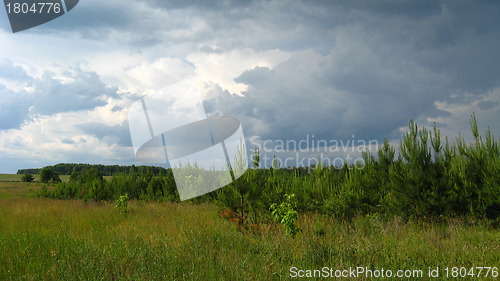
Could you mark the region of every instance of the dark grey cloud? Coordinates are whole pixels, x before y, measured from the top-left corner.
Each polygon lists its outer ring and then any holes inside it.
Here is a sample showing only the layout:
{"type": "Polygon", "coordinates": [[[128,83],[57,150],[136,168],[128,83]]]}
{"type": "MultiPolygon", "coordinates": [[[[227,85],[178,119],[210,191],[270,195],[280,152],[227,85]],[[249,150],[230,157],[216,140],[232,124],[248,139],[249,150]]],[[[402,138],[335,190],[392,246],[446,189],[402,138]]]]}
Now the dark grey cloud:
{"type": "Polygon", "coordinates": [[[431,0],[423,0],[419,1],[403,0],[399,1],[389,0],[376,1],[364,0],[346,0],[342,1],[317,1],[314,3],[322,2],[326,5],[342,7],[346,11],[357,11],[372,14],[383,16],[395,16],[393,15],[419,19],[427,17],[430,15],[440,13],[440,6],[442,2],[431,0]]]}
{"type": "MultiPolygon", "coordinates": [[[[26,120],[30,104],[30,99],[28,94],[23,90],[17,92],[10,89],[1,84],[0,85],[0,129],[9,129],[16,128],[26,120]]],[[[13,82],[23,84],[30,84],[31,79],[20,65],[14,65],[11,60],[4,58],[0,58],[0,78],[9,82],[13,82]]]]}
{"type": "Polygon", "coordinates": [[[125,108],[122,106],[115,106],[110,110],[113,112],[117,112],[122,110],[125,108]]]}
{"type": "Polygon", "coordinates": [[[185,44],[192,48],[199,48],[216,43],[225,49],[241,47],[251,47],[257,49],[265,49],[273,45],[280,45],[284,49],[300,49],[309,45],[312,40],[324,45],[325,33],[329,31],[338,20],[332,20],[331,10],[326,10],[321,5],[298,2],[280,1],[263,2],[258,1],[132,1],[110,0],[112,1],[81,1],[78,6],[65,16],[25,32],[36,34],[51,34],[56,35],[62,31],[76,34],[82,37],[100,41],[113,41],[128,45],[132,48],[145,48],[157,45],[172,46],[185,44]],[[203,30],[197,32],[199,25],[203,25],[203,30]]]}
{"type": "Polygon", "coordinates": [[[268,1],[170,1],[151,0],[140,2],[111,0],[107,1],[83,1],[65,17],[41,26],[30,32],[53,33],[63,31],[75,33],[86,38],[114,44],[124,44],[135,50],[161,45],[184,54],[194,49],[208,50],[217,45],[217,51],[239,48],[251,48],[256,50],[279,49],[291,51],[310,49],[326,55],[338,44],[336,35],[341,29],[357,27],[368,34],[377,35],[378,40],[372,40],[373,48],[379,48],[388,55],[395,53],[403,60],[417,60],[422,66],[438,71],[453,72],[458,86],[469,91],[479,88],[486,89],[496,81],[495,71],[499,62],[486,55],[499,48],[498,33],[500,5],[494,1],[430,1],[395,1],[391,0],[377,1],[362,0],[348,1],[288,1],[284,0],[268,1]]]}
{"type": "Polygon", "coordinates": [[[100,79],[96,73],[83,70],[78,67],[72,67],[63,74],[67,81],[62,81],[56,78],[54,73],[46,72],[39,78],[35,78],[27,75],[22,68],[13,65],[7,61],[3,60],[4,64],[0,65],[0,78],[10,81],[17,81],[31,87],[32,91],[28,92],[25,90],[14,91],[0,84],[0,129],[6,129],[19,128],[23,122],[30,120],[31,116],[36,115],[51,115],[64,112],[91,110],[97,107],[107,105],[107,98],[119,98],[116,88],[106,86],[100,79]]]}
{"type": "Polygon", "coordinates": [[[202,0],[190,0],[192,1],[176,0],[165,1],[157,0],[147,0],[146,2],[153,6],[159,7],[170,10],[173,9],[178,9],[195,8],[203,10],[224,10],[245,7],[251,6],[254,1],[240,0],[234,0],[230,1],[224,0],[214,0],[209,2],[202,0]]]}
{"type": "Polygon", "coordinates": [[[381,31],[394,35],[391,40],[409,39],[421,44],[421,48],[442,46],[459,41],[463,33],[485,34],[491,31],[495,32],[498,21],[499,4],[494,1],[434,1],[430,0],[416,1],[395,1],[391,0],[375,1],[364,0],[346,1],[288,1],[284,0],[266,1],[229,1],[225,0],[209,1],[167,1],[153,0],[139,1],[123,0],[96,1],[83,1],[67,15],[28,32],[54,32],[59,30],[70,31],[95,40],[122,40],[136,46],[142,42],[142,46],[183,44],[189,41],[196,45],[216,43],[222,48],[249,47],[257,49],[278,48],[292,50],[314,48],[325,50],[335,42],[332,37],[336,28],[351,25],[361,25],[370,30],[377,32],[381,31]],[[185,30],[186,34],[198,22],[203,22],[207,28],[201,32],[190,37],[177,38],[168,32],[185,30]],[[118,32],[120,36],[112,37],[118,32]]]}
{"type": "Polygon", "coordinates": [[[127,147],[132,147],[128,123],[128,121],[124,121],[123,123],[111,126],[101,123],[94,122],[79,124],[75,126],[86,134],[92,135],[96,137],[100,140],[108,144],[116,144],[127,147]]]}
{"type": "MultiPolygon", "coordinates": [[[[390,61],[370,60],[371,54],[364,54],[339,49],[326,56],[310,51],[296,54],[288,61],[272,69],[258,68],[245,72],[235,81],[247,84],[249,88],[244,97],[234,96],[221,90],[205,102],[207,111],[238,117],[245,124],[246,136],[257,135],[264,139],[302,139],[308,134],[313,134],[322,139],[342,139],[349,138],[353,135],[361,139],[376,139],[381,140],[386,137],[393,137],[399,127],[404,126],[423,112],[435,113],[434,101],[440,97],[446,98],[447,80],[432,72],[426,72],[417,67],[409,67],[402,70],[390,61]],[[362,58],[358,64],[349,63],[357,56],[362,58]]],[[[350,46],[345,46],[346,50],[351,50],[350,46]]]]}
{"type": "MultiPolygon", "coordinates": [[[[348,138],[353,134],[360,138],[371,138],[398,137],[398,128],[406,125],[410,119],[422,117],[445,117],[451,114],[436,108],[435,101],[457,102],[454,98],[458,94],[475,99],[500,86],[498,76],[500,57],[496,54],[500,46],[500,33],[499,4],[492,1],[354,1],[335,2],[327,3],[311,2],[293,15],[302,14],[293,21],[291,17],[284,21],[292,30],[296,27],[298,38],[308,42],[302,45],[298,41],[284,40],[285,28],[273,30],[277,43],[271,43],[286,49],[287,44],[300,46],[311,51],[296,54],[288,61],[272,70],[259,68],[245,72],[236,80],[250,86],[244,98],[230,96],[221,91],[218,98],[213,98],[205,103],[208,109],[234,115],[251,124],[246,134],[257,134],[264,138],[302,138],[308,133],[314,133],[325,138],[348,138]],[[326,20],[319,11],[316,18],[309,16],[321,6],[331,18],[326,20]],[[325,42],[332,43],[325,54],[325,42]],[[320,34],[325,37],[317,40],[310,40],[320,34]],[[309,27],[315,31],[304,35],[309,27]]],[[[274,18],[285,19],[287,12],[281,12],[274,18]]],[[[481,104],[479,108],[488,109],[489,105],[481,104]]]]}
{"type": "Polygon", "coordinates": [[[103,106],[107,104],[106,98],[111,97],[118,97],[116,88],[111,88],[102,83],[96,73],[92,72],[84,71],[78,68],[73,68],[71,73],[65,73],[71,81],[66,83],[55,79],[51,73],[45,73],[41,79],[35,79],[34,84],[35,90],[33,94],[34,98],[33,105],[33,113],[37,114],[50,115],[62,112],[78,111],[83,110],[90,110],[99,106],[103,106]]]}
{"type": "Polygon", "coordinates": [[[0,130],[10,129],[17,128],[26,120],[28,116],[28,112],[30,105],[28,98],[28,95],[24,92],[15,92],[6,88],[0,84],[0,130]]]}
{"type": "Polygon", "coordinates": [[[133,4],[138,2],[134,1],[112,1],[82,1],[72,10],[67,14],[54,20],[39,26],[34,29],[30,29],[24,32],[35,33],[43,33],[52,32],[56,30],[63,30],[79,32],[83,30],[98,29],[111,31],[112,27],[116,29],[121,28],[130,28],[137,24],[138,20],[141,16],[140,11],[134,12],[133,4]]]}
{"type": "MultiPolygon", "coordinates": [[[[175,52],[189,52],[195,49],[221,51],[237,48],[249,48],[260,50],[277,48],[290,51],[312,50],[326,56],[338,45],[348,41],[366,44],[368,49],[381,61],[389,60],[400,67],[417,66],[430,72],[445,76],[452,80],[452,90],[482,93],[500,85],[497,78],[499,59],[495,54],[499,48],[500,4],[496,1],[430,1],[395,1],[391,0],[375,1],[364,0],[346,1],[195,1],[165,1],[153,0],[141,2],[112,0],[114,1],[84,1],[70,13],[64,24],[52,23],[42,26],[40,32],[64,29],[98,41],[117,40],[138,49],[160,45],[168,47],[178,46],[175,52]],[[197,25],[203,26],[201,31],[196,32],[197,25]],[[345,34],[339,38],[339,33],[345,34]]],[[[349,57],[352,63],[364,58],[349,57]]],[[[342,79],[351,79],[349,75],[342,79]]]]}
{"type": "Polygon", "coordinates": [[[499,103],[500,102],[492,101],[483,101],[478,104],[479,109],[486,110],[492,109],[498,107],[499,103]]]}
{"type": "Polygon", "coordinates": [[[76,141],[66,138],[60,141],[63,143],[66,144],[74,144],[75,142],[76,141]]]}

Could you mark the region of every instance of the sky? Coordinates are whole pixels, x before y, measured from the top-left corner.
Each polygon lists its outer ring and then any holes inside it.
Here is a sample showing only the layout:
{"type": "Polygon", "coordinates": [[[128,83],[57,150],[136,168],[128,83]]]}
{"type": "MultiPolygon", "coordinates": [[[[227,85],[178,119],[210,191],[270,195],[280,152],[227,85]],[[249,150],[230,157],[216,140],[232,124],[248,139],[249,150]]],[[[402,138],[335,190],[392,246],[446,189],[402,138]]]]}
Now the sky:
{"type": "MultiPolygon", "coordinates": [[[[365,0],[317,1],[236,1],[84,0],[68,13],[50,22],[19,33],[12,33],[5,10],[0,8],[0,173],[14,173],[19,169],[66,163],[136,164],[127,117],[128,107],[138,100],[184,80],[203,85],[211,90],[201,95],[205,111],[210,114],[235,117],[241,121],[248,149],[267,142],[269,154],[281,152],[273,144],[298,142],[308,139],[331,141],[382,141],[386,138],[396,146],[410,120],[431,128],[435,121],[442,134],[452,140],[460,133],[470,141],[469,117],[475,112],[482,135],[489,126],[497,140],[500,133],[500,4],[496,1],[426,1],[365,0]]],[[[309,147],[304,153],[310,156],[318,152],[309,147]]]]}

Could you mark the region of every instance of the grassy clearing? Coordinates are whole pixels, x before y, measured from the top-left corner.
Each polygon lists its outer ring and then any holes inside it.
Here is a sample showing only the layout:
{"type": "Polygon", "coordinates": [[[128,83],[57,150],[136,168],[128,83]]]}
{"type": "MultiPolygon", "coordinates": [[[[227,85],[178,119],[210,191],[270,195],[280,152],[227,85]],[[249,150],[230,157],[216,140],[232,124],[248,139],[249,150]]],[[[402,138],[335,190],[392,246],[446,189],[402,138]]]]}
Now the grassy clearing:
{"type": "Polygon", "coordinates": [[[32,198],[35,194],[41,188],[43,184],[34,182],[33,183],[15,182],[4,182],[0,181],[0,199],[23,198],[32,198]]]}
{"type": "MultiPolygon", "coordinates": [[[[281,225],[262,225],[256,233],[242,234],[233,223],[218,217],[219,209],[213,204],[164,203],[137,201],[130,202],[130,212],[126,215],[118,213],[111,203],[85,203],[79,200],[54,200],[29,197],[29,193],[40,187],[36,184],[1,183],[0,191],[0,280],[289,280],[289,268],[293,266],[304,269],[320,269],[325,266],[337,269],[360,266],[390,269],[423,269],[426,274],[427,267],[476,266],[497,266],[500,259],[500,232],[481,221],[450,220],[445,223],[424,223],[404,222],[398,219],[386,221],[374,216],[356,218],[350,223],[312,214],[301,214],[298,224],[304,231],[294,239],[286,238],[281,225]]],[[[346,280],[369,280],[362,278],[354,278],[346,280]]]]}
{"type": "MultiPolygon", "coordinates": [[[[0,182],[14,182],[21,181],[21,179],[22,175],[14,174],[0,174],[0,182]]],[[[34,175],[36,181],[39,181],[39,179],[38,175],[34,175]]]]}

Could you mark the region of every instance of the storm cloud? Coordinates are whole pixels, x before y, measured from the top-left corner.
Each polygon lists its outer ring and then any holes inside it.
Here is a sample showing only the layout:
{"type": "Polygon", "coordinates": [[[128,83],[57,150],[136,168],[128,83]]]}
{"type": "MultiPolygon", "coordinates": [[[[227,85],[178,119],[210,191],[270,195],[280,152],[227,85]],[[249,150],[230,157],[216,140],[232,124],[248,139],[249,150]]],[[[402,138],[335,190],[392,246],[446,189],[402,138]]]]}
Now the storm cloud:
{"type": "Polygon", "coordinates": [[[500,82],[498,78],[500,58],[497,54],[500,47],[500,4],[496,1],[393,1],[389,0],[317,1],[199,1],[119,0],[104,1],[91,0],[82,2],[67,15],[44,25],[13,35],[8,27],[6,14],[0,12],[0,40],[2,48],[0,55],[0,132],[5,140],[0,152],[14,159],[21,149],[8,146],[16,142],[27,149],[36,146],[31,139],[40,140],[36,147],[43,150],[52,139],[28,134],[41,134],[32,125],[69,116],[76,119],[57,129],[48,129],[53,137],[75,158],[88,159],[87,144],[101,145],[101,151],[112,150],[107,158],[93,155],[93,161],[110,162],[130,159],[126,122],[126,108],[133,100],[185,79],[194,79],[211,86],[212,91],[206,94],[204,103],[206,112],[237,117],[241,121],[247,137],[257,137],[262,140],[299,140],[312,133],[319,139],[385,139],[398,140],[402,129],[413,119],[430,127],[435,121],[450,138],[467,129],[467,119],[474,111],[482,128],[490,127],[494,133],[500,131],[500,82]]]}

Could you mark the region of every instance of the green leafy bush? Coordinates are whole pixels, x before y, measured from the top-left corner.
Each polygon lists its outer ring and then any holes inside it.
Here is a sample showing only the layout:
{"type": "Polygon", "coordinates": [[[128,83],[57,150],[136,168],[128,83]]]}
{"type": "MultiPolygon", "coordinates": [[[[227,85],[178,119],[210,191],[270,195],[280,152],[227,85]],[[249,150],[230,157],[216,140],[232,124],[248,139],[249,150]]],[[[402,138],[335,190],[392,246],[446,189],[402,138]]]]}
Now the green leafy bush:
{"type": "Polygon", "coordinates": [[[303,231],[300,228],[296,226],[295,222],[297,221],[298,217],[298,213],[296,209],[297,204],[295,194],[285,194],[285,200],[280,204],[275,203],[271,205],[270,209],[275,220],[284,225],[285,225],[285,234],[293,239],[299,233],[303,231]]]}
{"type": "Polygon", "coordinates": [[[25,173],[27,174],[23,174],[23,176],[21,178],[22,181],[25,182],[32,182],[34,179],[33,175],[29,173],[25,173]]]}
{"type": "Polygon", "coordinates": [[[115,202],[115,209],[117,209],[121,214],[125,214],[128,213],[128,203],[129,199],[128,194],[124,194],[126,195],[121,195],[115,202]]]}

